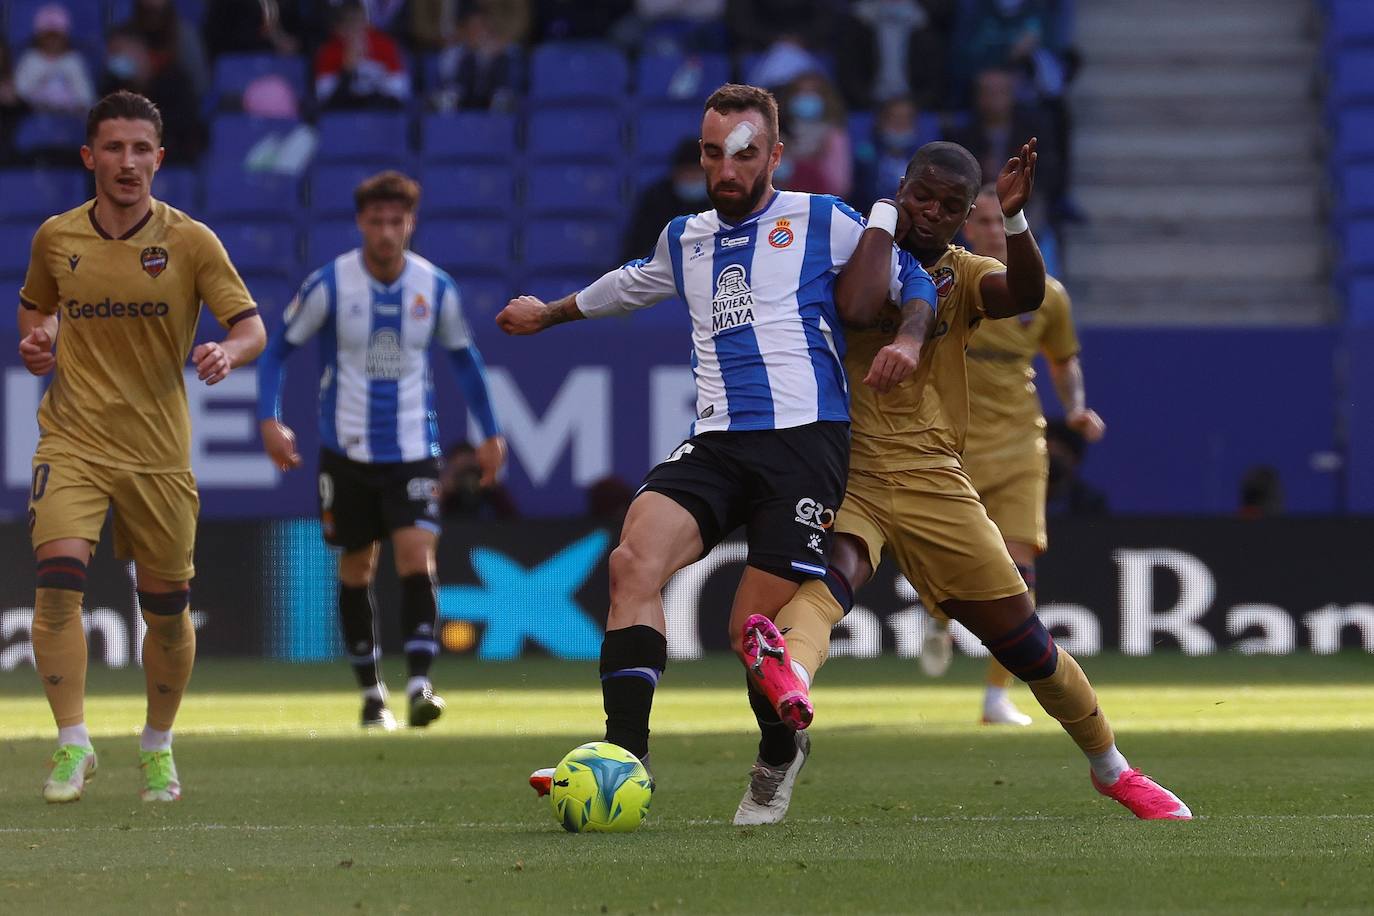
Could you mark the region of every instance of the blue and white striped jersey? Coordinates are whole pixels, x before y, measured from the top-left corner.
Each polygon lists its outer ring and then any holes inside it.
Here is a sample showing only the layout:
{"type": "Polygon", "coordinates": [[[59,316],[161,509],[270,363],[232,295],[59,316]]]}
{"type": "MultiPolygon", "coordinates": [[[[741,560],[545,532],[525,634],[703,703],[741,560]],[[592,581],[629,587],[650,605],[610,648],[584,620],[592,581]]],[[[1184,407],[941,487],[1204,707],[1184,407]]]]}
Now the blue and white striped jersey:
{"type": "MultiPolygon", "coordinates": [[[[835,278],[852,254],[865,227],[860,215],[833,196],[782,191],[761,211],[738,224],[726,223],[714,210],[676,218],[665,227],[651,256],[608,273],[577,294],[577,305],[586,317],[624,314],[676,295],[687,303],[693,327],[693,368],[697,386],[697,419],[691,433],[726,430],[783,429],[819,421],[848,421],[848,394],[843,362],[844,345],[833,294],[835,278]]],[[[935,307],[936,292],[928,275],[912,257],[893,249],[891,294],[898,303],[920,298],[935,307]]]]}
{"type": "Polygon", "coordinates": [[[388,286],[369,275],[359,248],[341,255],[306,279],[259,362],[258,419],[278,418],[285,357],[313,336],[319,335],[322,372],[319,393],[319,426],[322,445],[355,461],[371,463],[406,462],[441,456],[432,375],[427,352],[433,339],[449,352],[470,407],[487,437],[498,433],[480,357],[461,312],[459,291],[451,276],[422,257],[408,251],[401,276],[388,286]]]}

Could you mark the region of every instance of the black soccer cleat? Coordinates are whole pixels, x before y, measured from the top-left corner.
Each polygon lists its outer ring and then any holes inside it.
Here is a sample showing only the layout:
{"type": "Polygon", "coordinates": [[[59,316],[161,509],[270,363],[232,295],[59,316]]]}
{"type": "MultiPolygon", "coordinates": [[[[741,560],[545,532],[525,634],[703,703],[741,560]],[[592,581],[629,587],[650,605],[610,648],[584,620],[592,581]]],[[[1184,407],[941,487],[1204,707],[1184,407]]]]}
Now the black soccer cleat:
{"type": "Polygon", "coordinates": [[[361,716],[361,724],[364,729],[388,731],[395,731],[398,726],[396,719],[384,700],[368,696],[364,701],[361,716]]]}
{"type": "Polygon", "coordinates": [[[441,716],[446,708],[444,700],[433,692],[431,687],[425,686],[410,696],[409,715],[409,726],[413,728],[424,728],[441,716]]]}

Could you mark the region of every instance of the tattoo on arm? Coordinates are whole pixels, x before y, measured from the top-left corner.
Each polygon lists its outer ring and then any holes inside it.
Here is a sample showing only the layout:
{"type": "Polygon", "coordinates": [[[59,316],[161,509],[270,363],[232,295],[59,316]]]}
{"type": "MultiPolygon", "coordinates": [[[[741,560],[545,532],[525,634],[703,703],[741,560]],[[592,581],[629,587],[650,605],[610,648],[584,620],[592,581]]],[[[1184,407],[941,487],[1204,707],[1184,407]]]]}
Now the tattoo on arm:
{"type": "Polygon", "coordinates": [[[919,343],[924,343],[934,312],[929,302],[919,299],[911,299],[903,304],[901,310],[901,321],[897,334],[901,336],[909,336],[913,338],[919,343]]]}
{"type": "Polygon", "coordinates": [[[541,327],[546,329],[555,325],[582,319],[585,317],[578,308],[576,304],[576,292],[547,304],[542,315],[541,327]]]}

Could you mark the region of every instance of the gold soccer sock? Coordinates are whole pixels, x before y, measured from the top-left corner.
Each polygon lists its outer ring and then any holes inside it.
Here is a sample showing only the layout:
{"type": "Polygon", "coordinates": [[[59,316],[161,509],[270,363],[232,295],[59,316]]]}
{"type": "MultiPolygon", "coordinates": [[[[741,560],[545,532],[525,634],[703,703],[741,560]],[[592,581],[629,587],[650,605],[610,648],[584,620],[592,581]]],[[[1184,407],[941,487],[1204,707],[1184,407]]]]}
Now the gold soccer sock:
{"type": "Polygon", "coordinates": [[[809,680],[813,679],[828,656],[831,631],[848,611],[824,580],[811,579],[803,584],[788,603],[780,610],[774,622],[783,633],[791,660],[805,669],[809,680]]]}
{"type": "Polygon", "coordinates": [[[147,688],[147,723],[150,728],[160,731],[171,731],[185,688],[189,682],[194,661],[196,642],[188,605],[189,590],[155,594],[140,592],[139,597],[147,629],[143,644],[143,659],[147,688]]]}
{"type": "Polygon", "coordinates": [[[1111,727],[1098,705],[1096,694],[1076,660],[1062,648],[1058,648],[1058,661],[1054,672],[1048,677],[1027,682],[1029,687],[1044,710],[1061,724],[1064,729],[1085,754],[1094,759],[1114,749],[1114,735],[1111,727]]]}
{"type": "MultiPolygon", "coordinates": [[[[87,647],[82,618],[83,590],[66,587],[41,587],[37,589],[31,635],[36,667],[57,725],[62,729],[84,723],[84,691],[87,667],[87,647]]],[[[60,558],[68,563],[80,565],[82,583],[84,586],[84,564],[69,558],[60,558]]],[[[43,579],[42,563],[40,563],[40,583],[43,579]]]]}
{"type": "Polygon", "coordinates": [[[986,687],[1004,690],[1008,688],[1013,679],[1013,675],[994,658],[989,657],[986,678],[986,687]]]}

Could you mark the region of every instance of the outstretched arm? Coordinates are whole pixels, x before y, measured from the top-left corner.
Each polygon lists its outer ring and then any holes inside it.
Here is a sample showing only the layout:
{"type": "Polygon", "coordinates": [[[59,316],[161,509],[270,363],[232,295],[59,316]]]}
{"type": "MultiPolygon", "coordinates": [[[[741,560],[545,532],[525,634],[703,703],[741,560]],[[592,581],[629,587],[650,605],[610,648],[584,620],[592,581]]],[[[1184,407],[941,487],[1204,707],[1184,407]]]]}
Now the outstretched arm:
{"type": "Polygon", "coordinates": [[[1045,292],[1045,267],[1040,251],[1023,213],[1032,191],[1037,157],[1036,138],[1032,138],[1022,147],[1020,156],[1010,159],[997,178],[996,187],[1007,231],[1007,270],[986,275],[979,284],[985,312],[989,318],[1004,318],[1036,310],[1043,300],[1045,292]]]}
{"type": "Polygon", "coordinates": [[[520,296],[512,299],[496,317],[496,322],[502,330],[511,335],[528,335],[537,333],[555,325],[586,318],[577,305],[577,294],[573,293],[547,304],[533,296],[520,296]]]}

